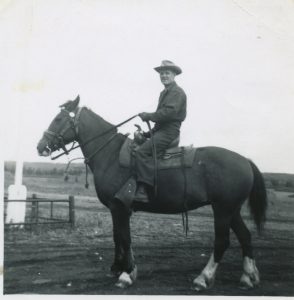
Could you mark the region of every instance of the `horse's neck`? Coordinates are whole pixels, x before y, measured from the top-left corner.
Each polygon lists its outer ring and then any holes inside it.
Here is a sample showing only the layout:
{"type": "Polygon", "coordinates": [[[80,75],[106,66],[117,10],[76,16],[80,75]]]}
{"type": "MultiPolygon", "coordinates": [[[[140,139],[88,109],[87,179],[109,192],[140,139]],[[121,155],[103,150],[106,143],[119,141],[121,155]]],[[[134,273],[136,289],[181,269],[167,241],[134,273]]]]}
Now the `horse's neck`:
{"type": "Polygon", "coordinates": [[[97,150],[107,142],[113,134],[117,134],[114,130],[104,135],[102,134],[114,126],[112,125],[91,111],[86,108],[82,110],[79,123],[79,142],[81,146],[81,149],[85,158],[90,158],[89,164],[93,172],[95,166],[98,166],[101,171],[107,168],[108,159],[111,152],[111,147],[113,147],[111,142],[97,152],[97,150]],[[88,143],[87,143],[90,139],[100,135],[101,134],[103,135],[101,136],[88,143]]]}

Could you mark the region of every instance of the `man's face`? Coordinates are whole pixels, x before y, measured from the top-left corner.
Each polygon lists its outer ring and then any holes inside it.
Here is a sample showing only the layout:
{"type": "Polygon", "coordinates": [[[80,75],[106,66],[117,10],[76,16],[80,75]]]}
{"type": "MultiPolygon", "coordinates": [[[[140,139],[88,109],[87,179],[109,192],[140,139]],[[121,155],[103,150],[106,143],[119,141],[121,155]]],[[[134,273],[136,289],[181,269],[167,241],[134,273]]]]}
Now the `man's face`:
{"type": "Polygon", "coordinates": [[[160,72],[160,77],[162,84],[166,86],[172,83],[173,81],[174,83],[174,79],[176,75],[176,74],[170,70],[164,70],[160,72]]]}

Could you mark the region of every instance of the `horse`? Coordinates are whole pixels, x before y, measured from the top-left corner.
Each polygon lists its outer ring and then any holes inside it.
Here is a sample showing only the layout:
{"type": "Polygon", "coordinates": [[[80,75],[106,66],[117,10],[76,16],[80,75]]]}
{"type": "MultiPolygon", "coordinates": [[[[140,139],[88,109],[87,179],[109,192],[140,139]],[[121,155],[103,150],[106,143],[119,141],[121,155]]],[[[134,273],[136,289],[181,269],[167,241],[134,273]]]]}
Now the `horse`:
{"type": "MultiPolygon", "coordinates": [[[[232,151],[222,148],[212,146],[197,148],[192,167],[186,173],[187,181],[192,182],[192,187],[187,195],[185,195],[185,182],[182,170],[176,169],[158,170],[157,179],[157,194],[149,193],[149,203],[133,203],[137,211],[143,211],[152,213],[169,214],[183,213],[205,205],[211,205],[213,212],[215,237],[213,250],[207,264],[198,276],[194,279],[192,288],[196,291],[201,291],[212,287],[214,282],[217,269],[224,253],[230,244],[229,233],[232,229],[241,245],[243,257],[243,272],[240,279],[241,287],[245,289],[255,288],[260,282],[260,276],[254,259],[250,233],[242,218],[240,211],[244,202],[248,199],[251,214],[259,232],[262,231],[266,219],[267,197],[263,176],[255,164],[250,160],[232,151]],[[183,204],[183,197],[186,197],[185,206],[183,204]]],[[[119,162],[119,154],[122,146],[128,137],[117,132],[117,127],[108,122],[88,108],[79,106],[79,96],[74,100],[70,100],[61,106],[61,110],[53,120],[37,145],[37,150],[40,156],[48,156],[54,151],[63,149],[67,152],[65,146],[75,141],[79,143],[87,164],[93,173],[96,192],[99,199],[110,211],[113,225],[114,260],[110,269],[112,275],[116,277],[116,287],[125,288],[132,285],[137,280],[137,269],[131,245],[130,224],[131,210],[115,197],[116,192],[121,188],[131,175],[131,170],[127,168],[122,168],[119,162]]]]}

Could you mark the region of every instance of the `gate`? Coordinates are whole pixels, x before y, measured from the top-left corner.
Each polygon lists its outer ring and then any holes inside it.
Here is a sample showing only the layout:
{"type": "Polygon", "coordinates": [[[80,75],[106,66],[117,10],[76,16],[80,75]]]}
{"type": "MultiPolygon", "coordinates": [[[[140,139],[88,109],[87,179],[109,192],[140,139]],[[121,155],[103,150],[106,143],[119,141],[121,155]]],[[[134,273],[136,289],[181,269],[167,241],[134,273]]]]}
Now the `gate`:
{"type": "Polygon", "coordinates": [[[15,226],[32,225],[55,224],[70,224],[71,228],[74,228],[75,224],[75,201],[74,196],[69,196],[68,199],[57,199],[37,198],[37,194],[33,194],[32,197],[25,200],[9,200],[5,199],[4,201],[5,203],[12,202],[22,202],[31,203],[31,212],[29,217],[30,221],[26,221],[23,223],[5,223],[5,226],[15,226]],[[68,218],[66,219],[54,216],[54,204],[59,204],[62,203],[68,204],[68,218]],[[50,203],[50,213],[49,217],[45,217],[40,214],[40,205],[46,203],[50,203]]]}

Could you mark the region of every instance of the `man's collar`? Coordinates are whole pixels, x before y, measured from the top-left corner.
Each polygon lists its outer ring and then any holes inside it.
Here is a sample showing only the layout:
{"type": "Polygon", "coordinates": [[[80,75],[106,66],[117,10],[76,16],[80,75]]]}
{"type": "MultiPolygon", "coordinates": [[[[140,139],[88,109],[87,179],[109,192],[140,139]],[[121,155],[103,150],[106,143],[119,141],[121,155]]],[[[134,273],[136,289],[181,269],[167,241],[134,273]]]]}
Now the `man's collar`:
{"type": "Polygon", "coordinates": [[[165,90],[168,91],[173,88],[173,87],[177,85],[175,81],[172,82],[172,83],[167,86],[165,86],[165,90]]]}

